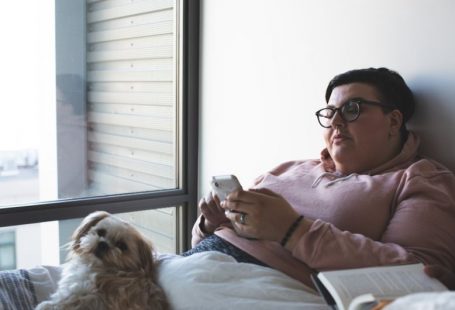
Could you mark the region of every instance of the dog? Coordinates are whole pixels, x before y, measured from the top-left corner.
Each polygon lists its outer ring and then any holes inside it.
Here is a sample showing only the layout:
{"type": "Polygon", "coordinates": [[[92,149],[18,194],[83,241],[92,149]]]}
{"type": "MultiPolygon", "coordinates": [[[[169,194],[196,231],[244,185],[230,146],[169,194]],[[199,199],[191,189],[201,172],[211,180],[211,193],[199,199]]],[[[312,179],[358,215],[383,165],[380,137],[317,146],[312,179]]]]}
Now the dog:
{"type": "Polygon", "coordinates": [[[151,242],[143,237],[135,228],[128,223],[106,212],[97,211],[87,216],[73,234],[67,263],[63,266],[62,275],[58,283],[57,291],[51,295],[50,300],[41,302],[35,309],[40,310],[65,310],[69,309],[102,310],[142,310],[147,309],[166,310],[170,308],[164,292],[157,282],[157,266],[153,254],[153,248],[151,242]]]}

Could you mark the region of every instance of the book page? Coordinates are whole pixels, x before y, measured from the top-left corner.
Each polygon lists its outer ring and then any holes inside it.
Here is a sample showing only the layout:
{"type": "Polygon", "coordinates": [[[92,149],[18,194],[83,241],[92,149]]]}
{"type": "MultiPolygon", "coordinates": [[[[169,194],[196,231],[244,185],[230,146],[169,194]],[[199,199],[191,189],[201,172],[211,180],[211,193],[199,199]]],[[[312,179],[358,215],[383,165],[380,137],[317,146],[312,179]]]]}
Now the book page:
{"type": "Polygon", "coordinates": [[[363,294],[365,295],[361,295],[354,298],[349,305],[348,310],[355,310],[372,309],[377,303],[377,301],[375,297],[371,294],[363,294]]]}
{"type": "Polygon", "coordinates": [[[427,292],[447,290],[440,282],[428,276],[424,273],[422,264],[389,266],[322,272],[320,275],[321,280],[330,292],[337,295],[333,297],[344,305],[345,309],[354,297],[361,295],[371,293],[377,298],[394,298],[416,292],[427,292]]]}

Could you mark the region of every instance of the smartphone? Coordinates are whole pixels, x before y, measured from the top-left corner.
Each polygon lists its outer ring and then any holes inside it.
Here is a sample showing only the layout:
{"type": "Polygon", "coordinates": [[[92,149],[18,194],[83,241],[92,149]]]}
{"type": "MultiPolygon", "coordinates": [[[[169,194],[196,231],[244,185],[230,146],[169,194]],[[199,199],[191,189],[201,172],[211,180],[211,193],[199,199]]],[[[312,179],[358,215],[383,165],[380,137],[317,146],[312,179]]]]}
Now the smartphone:
{"type": "Polygon", "coordinates": [[[217,176],[213,176],[211,181],[211,185],[213,192],[217,195],[220,200],[221,201],[225,200],[228,195],[232,192],[236,190],[242,189],[242,187],[236,176],[232,175],[221,175],[217,176]]]}

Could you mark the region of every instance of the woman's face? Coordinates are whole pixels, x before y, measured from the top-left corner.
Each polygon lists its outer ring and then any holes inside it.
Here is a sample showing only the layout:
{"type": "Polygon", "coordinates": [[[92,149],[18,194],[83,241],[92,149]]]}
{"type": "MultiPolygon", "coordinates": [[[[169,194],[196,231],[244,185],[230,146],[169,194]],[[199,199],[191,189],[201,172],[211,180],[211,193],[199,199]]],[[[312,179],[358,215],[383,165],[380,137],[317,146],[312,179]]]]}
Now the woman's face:
{"type": "MultiPolygon", "coordinates": [[[[331,127],[324,130],[324,137],[327,148],[335,164],[337,170],[344,174],[368,172],[396,156],[401,148],[399,129],[402,121],[401,113],[397,110],[385,114],[380,106],[365,104],[360,104],[360,114],[357,120],[350,122],[343,121],[338,111],[333,117],[331,127]]],[[[336,108],[340,107],[348,101],[352,99],[360,99],[379,102],[387,104],[386,102],[382,102],[380,94],[375,87],[364,83],[351,83],[349,84],[341,85],[334,88],[329,99],[328,105],[336,108]]]]}

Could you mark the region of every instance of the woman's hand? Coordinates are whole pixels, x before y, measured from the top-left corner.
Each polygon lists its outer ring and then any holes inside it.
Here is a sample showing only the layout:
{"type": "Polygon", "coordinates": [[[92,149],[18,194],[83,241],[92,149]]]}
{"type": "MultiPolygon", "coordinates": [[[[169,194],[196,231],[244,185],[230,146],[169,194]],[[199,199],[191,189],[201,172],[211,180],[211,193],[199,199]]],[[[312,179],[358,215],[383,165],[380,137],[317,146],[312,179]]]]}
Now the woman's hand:
{"type": "Polygon", "coordinates": [[[431,277],[435,278],[442,282],[445,286],[451,290],[455,290],[455,273],[444,267],[435,265],[429,265],[424,267],[424,270],[426,274],[427,274],[431,277]]]}
{"type": "Polygon", "coordinates": [[[231,193],[221,205],[225,210],[229,210],[227,216],[232,223],[237,233],[242,236],[250,238],[262,239],[274,241],[281,241],[291,224],[297,219],[299,215],[283,197],[267,189],[255,189],[253,190],[241,190],[231,193]],[[242,214],[244,214],[244,224],[241,223],[242,214]]]}
{"type": "Polygon", "coordinates": [[[221,208],[219,199],[217,196],[213,196],[211,192],[210,192],[207,198],[202,198],[200,201],[198,206],[203,216],[204,216],[203,229],[205,233],[212,234],[215,230],[219,226],[224,223],[229,222],[229,220],[225,214],[225,209],[221,208]]]}

